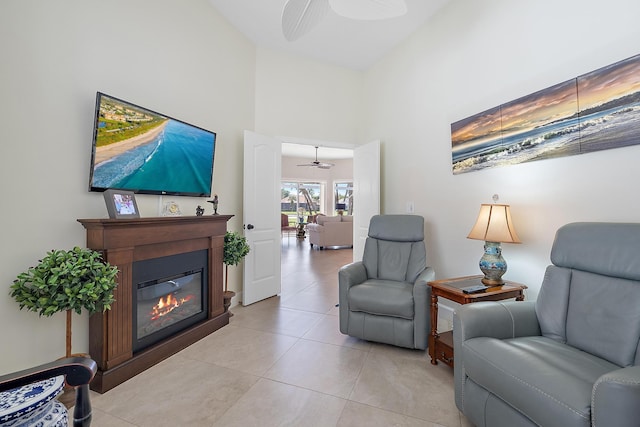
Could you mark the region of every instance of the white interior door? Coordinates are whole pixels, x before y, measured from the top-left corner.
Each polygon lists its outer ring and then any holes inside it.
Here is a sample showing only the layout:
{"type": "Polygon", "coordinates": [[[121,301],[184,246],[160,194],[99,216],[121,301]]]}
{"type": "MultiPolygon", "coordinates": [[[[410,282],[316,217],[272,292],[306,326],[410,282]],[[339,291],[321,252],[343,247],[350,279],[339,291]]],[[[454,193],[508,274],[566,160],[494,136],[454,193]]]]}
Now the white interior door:
{"type": "Polygon", "coordinates": [[[365,242],[368,232],[368,228],[371,217],[380,213],[380,141],[376,140],[364,145],[359,146],[354,149],[353,169],[354,187],[353,195],[354,199],[354,231],[353,260],[356,261],[362,260],[365,242]]]}
{"type": "Polygon", "coordinates": [[[243,197],[243,215],[244,233],[251,250],[244,260],[244,274],[242,304],[248,305],[281,293],[281,240],[280,219],[281,165],[281,141],[249,131],[244,131],[244,174],[243,197]]]}

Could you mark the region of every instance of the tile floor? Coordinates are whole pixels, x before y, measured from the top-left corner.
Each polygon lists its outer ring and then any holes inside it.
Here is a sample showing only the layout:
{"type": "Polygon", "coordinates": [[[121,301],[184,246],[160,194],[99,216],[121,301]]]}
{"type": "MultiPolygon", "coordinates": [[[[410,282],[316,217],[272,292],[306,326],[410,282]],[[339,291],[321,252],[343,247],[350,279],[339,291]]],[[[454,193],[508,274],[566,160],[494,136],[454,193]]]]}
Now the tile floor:
{"type": "Polygon", "coordinates": [[[339,267],[351,261],[351,249],[311,250],[307,241],[284,237],[282,241],[282,295],[246,307],[236,306],[231,309],[234,315],[227,326],[104,394],[92,393],[93,427],[161,426],[431,426],[466,427],[470,425],[454,406],[453,371],[442,364],[431,366],[426,353],[367,342],[342,335],[338,328],[338,308],[337,272],[339,267]]]}

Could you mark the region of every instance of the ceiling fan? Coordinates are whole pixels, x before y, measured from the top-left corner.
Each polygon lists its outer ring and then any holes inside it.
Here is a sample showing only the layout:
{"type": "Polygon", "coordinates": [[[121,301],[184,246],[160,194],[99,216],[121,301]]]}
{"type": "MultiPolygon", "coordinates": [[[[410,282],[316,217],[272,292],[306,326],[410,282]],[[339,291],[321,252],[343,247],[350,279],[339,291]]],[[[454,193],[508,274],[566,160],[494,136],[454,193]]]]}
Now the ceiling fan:
{"type": "Polygon", "coordinates": [[[315,146],[316,153],[315,156],[315,160],[309,163],[296,165],[298,166],[302,166],[315,167],[322,169],[329,169],[333,166],[335,166],[335,164],[334,163],[322,162],[318,161],[318,146],[315,146]]]}
{"type": "Polygon", "coordinates": [[[405,0],[287,0],[284,6],[282,14],[282,28],[285,38],[289,41],[295,41],[315,27],[327,14],[331,8],[337,14],[347,18],[359,20],[375,20],[388,19],[406,14],[407,10],[405,0]]]}

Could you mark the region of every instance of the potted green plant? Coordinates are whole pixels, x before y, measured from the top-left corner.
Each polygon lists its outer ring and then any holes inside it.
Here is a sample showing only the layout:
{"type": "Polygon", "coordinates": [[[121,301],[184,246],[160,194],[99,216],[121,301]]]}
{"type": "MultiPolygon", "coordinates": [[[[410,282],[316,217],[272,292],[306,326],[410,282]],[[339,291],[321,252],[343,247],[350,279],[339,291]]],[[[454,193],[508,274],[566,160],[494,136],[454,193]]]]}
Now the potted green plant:
{"type": "Polygon", "coordinates": [[[223,262],[225,265],[225,282],[223,298],[225,313],[231,304],[231,300],[236,293],[228,290],[228,265],[238,265],[249,252],[250,248],[245,237],[236,232],[231,232],[227,231],[224,238],[223,262]]]}
{"type": "Polygon", "coordinates": [[[70,250],[52,250],[35,266],[18,275],[11,286],[10,294],[19,304],[20,308],[38,312],[40,316],[51,316],[57,312],[66,311],[66,357],[71,357],[71,324],[72,310],[81,315],[82,308],[91,313],[110,309],[114,299],[113,292],[117,285],[117,279],[118,269],[103,260],[100,253],[89,249],[75,247],[70,250]]]}

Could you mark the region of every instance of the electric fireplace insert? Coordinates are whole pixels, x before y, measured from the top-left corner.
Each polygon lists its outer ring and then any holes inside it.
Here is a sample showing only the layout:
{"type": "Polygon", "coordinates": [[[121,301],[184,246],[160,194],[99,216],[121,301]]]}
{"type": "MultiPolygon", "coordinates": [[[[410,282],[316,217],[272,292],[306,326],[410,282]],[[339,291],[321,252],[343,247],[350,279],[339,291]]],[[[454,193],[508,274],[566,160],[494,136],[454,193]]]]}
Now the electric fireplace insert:
{"type": "Polygon", "coordinates": [[[166,338],[207,318],[208,285],[207,250],[203,250],[134,262],[132,274],[133,284],[133,320],[132,327],[133,353],[142,350],[166,338]]]}

